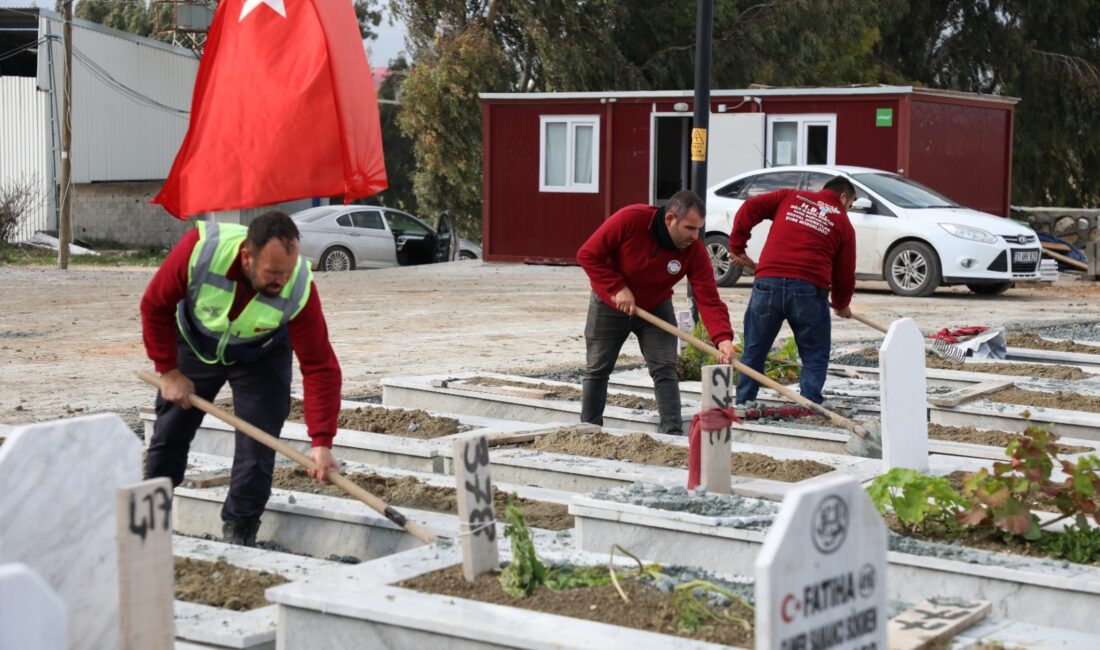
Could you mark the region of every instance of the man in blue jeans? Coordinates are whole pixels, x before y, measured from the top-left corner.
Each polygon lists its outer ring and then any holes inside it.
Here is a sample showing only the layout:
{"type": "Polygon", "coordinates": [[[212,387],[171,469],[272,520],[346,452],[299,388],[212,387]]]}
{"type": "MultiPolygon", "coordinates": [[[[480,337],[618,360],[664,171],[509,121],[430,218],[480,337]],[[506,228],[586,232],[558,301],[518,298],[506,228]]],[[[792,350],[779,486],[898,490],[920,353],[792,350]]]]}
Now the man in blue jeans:
{"type": "MultiPolygon", "coordinates": [[[[736,215],[730,239],[730,260],[739,266],[756,268],[752,294],[744,318],[744,347],[741,363],[763,373],[766,358],[784,321],[791,326],[802,363],[800,391],[804,397],[820,404],[831,348],[830,289],[834,313],[841,318],[851,318],[850,303],[854,291],[856,250],[854,230],[846,214],[856,196],[855,188],[847,178],[839,175],[829,181],[820,192],[780,190],[746,200],[736,215]],[[752,229],[764,219],[773,221],[758,263],[754,263],[745,252],[752,229]]],[[[736,402],[741,405],[756,399],[760,384],[742,373],[737,383],[736,402]]]]}

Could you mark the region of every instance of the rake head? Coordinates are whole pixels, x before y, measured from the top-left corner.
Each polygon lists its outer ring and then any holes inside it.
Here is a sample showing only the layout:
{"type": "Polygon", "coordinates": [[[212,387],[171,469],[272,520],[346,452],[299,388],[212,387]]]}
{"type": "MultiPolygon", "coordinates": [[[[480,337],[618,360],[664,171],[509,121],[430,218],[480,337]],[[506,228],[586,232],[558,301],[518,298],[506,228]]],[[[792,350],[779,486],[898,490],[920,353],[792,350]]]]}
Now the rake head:
{"type": "Polygon", "coordinates": [[[934,339],[931,345],[931,349],[936,355],[949,360],[960,363],[964,361],[966,357],[966,351],[941,339],[934,339]]]}

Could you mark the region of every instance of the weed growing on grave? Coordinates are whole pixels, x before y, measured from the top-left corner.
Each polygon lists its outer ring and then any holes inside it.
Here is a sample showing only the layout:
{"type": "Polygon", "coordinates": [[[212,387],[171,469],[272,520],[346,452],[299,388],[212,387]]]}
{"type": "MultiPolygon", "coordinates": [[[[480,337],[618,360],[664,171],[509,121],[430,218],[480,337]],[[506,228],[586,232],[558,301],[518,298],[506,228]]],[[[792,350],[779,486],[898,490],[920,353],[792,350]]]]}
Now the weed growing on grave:
{"type": "Polygon", "coordinates": [[[1085,564],[1089,563],[1100,562],[1100,528],[1081,528],[1074,526],[1067,526],[1061,534],[1046,534],[1036,541],[1036,547],[1054,557],[1072,562],[1085,564]]]}
{"type": "Polygon", "coordinates": [[[801,369],[797,346],[795,339],[791,336],[779,350],[768,355],[765,364],[765,375],[782,383],[792,383],[800,378],[801,369]]]}
{"type": "MultiPolygon", "coordinates": [[[[797,347],[794,339],[790,338],[779,350],[771,352],[766,359],[764,371],[765,375],[782,383],[787,384],[798,380],[801,372],[797,347]]],[[[701,381],[701,367],[708,365],[717,365],[717,358],[705,353],[694,347],[689,345],[677,360],[677,373],[679,381],[701,381]]],[[[703,322],[698,322],[693,331],[693,335],[708,344],[712,344],[703,322]]],[[[742,333],[734,350],[739,356],[745,344],[742,333]]],[[[738,374],[735,370],[731,381],[736,382],[738,374]]]]}
{"type": "Polygon", "coordinates": [[[888,472],[876,478],[866,490],[881,514],[885,514],[888,508],[893,511],[898,520],[911,531],[944,534],[957,533],[962,527],[957,518],[958,513],[969,507],[970,502],[952,488],[946,478],[924,475],[909,468],[893,468],[888,472]]]}
{"type": "Polygon", "coordinates": [[[1022,537],[1027,540],[1038,540],[1042,534],[1039,519],[1031,510],[1038,498],[1045,497],[1057,507],[1061,516],[1046,522],[1043,527],[1068,518],[1074,519],[1080,529],[1088,528],[1088,517],[1100,525],[1100,459],[1094,455],[1082,457],[1075,463],[1058,458],[1057,435],[1033,424],[1020,436],[1012,440],[1005,449],[1010,461],[994,463],[992,472],[983,468],[978,473],[968,476],[964,482],[963,493],[971,499],[971,505],[958,515],[958,521],[966,527],[992,527],[1008,535],[1022,537]],[[1062,483],[1050,479],[1055,466],[1060,466],[1067,477],[1062,483]]]}
{"type": "MultiPolygon", "coordinates": [[[[540,586],[557,591],[614,584],[625,602],[631,602],[619,585],[616,575],[622,573],[622,577],[648,580],[651,584],[671,579],[661,571],[660,564],[644,564],[636,557],[627,553],[638,563],[638,569],[626,572],[621,569],[613,570],[615,548],[625,551],[616,545],[612,551],[612,557],[607,566],[574,567],[570,566],[547,568],[538,557],[521,509],[510,502],[506,509],[506,524],[504,533],[512,543],[513,561],[500,573],[499,580],[503,590],[513,597],[519,599],[530,595],[540,586]]],[[[683,632],[697,632],[710,622],[735,623],[747,630],[751,628],[749,621],[729,614],[721,608],[711,605],[712,600],[721,599],[738,603],[751,612],[752,607],[740,596],[712,582],[696,579],[672,586],[671,598],[677,628],[683,632]]]]}
{"type": "MultiPolygon", "coordinates": [[[[701,368],[706,365],[717,365],[717,358],[705,353],[694,346],[688,345],[680,356],[677,362],[677,374],[680,381],[701,381],[701,368]]],[[[707,344],[713,344],[703,323],[700,321],[694,326],[693,335],[707,344]]]]}

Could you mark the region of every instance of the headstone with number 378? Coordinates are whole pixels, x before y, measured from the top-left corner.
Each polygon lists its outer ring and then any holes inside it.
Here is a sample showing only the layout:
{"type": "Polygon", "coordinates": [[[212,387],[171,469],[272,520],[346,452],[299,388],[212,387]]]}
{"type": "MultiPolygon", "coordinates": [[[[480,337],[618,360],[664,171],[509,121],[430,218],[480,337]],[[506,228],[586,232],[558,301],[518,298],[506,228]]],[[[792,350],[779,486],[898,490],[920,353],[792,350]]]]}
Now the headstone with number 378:
{"type": "Polygon", "coordinates": [[[463,563],[463,573],[466,580],[471,581],[481,574],[499,568],[499,557],[496,538],[496,521],[494,511],[487,436],[457,438],[453,444],[453,460],[463,563]]]}

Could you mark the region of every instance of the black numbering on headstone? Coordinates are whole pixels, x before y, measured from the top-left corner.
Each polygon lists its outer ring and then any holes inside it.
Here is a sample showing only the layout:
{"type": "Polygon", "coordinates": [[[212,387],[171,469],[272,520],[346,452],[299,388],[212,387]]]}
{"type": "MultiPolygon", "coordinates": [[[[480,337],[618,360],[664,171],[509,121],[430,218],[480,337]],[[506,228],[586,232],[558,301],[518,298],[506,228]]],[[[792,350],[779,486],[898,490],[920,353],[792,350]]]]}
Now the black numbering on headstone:
{"type": "Polygon", "coordinates": [[[472,510],[469,516],[468,525],[474,536],[484,533],[490,541],[494,541],[496,532],[494,515],[491,507],[472,510]]]}
{"type": "Polygon", "coordinates": [[[485,466],[489,465],[489,454],[487,438],[481,436],[476,445],[471,445],[467,444],[464,449],[464,462],[466,471],[472,473],[476,471],[479,466],[485,466]],[[475,451],[473,460],[469,456],[469,451],[473,447],[475,451]]]}
{"type": "Polygon", "coordinates": [[[477,502],[485,504],[492,503],[491,480],[489,476],[484,477],[484,488],[479,485],[475,476],[472,481],[467,480],[465,484],[465,488],[473,493],[477,502]]]}

